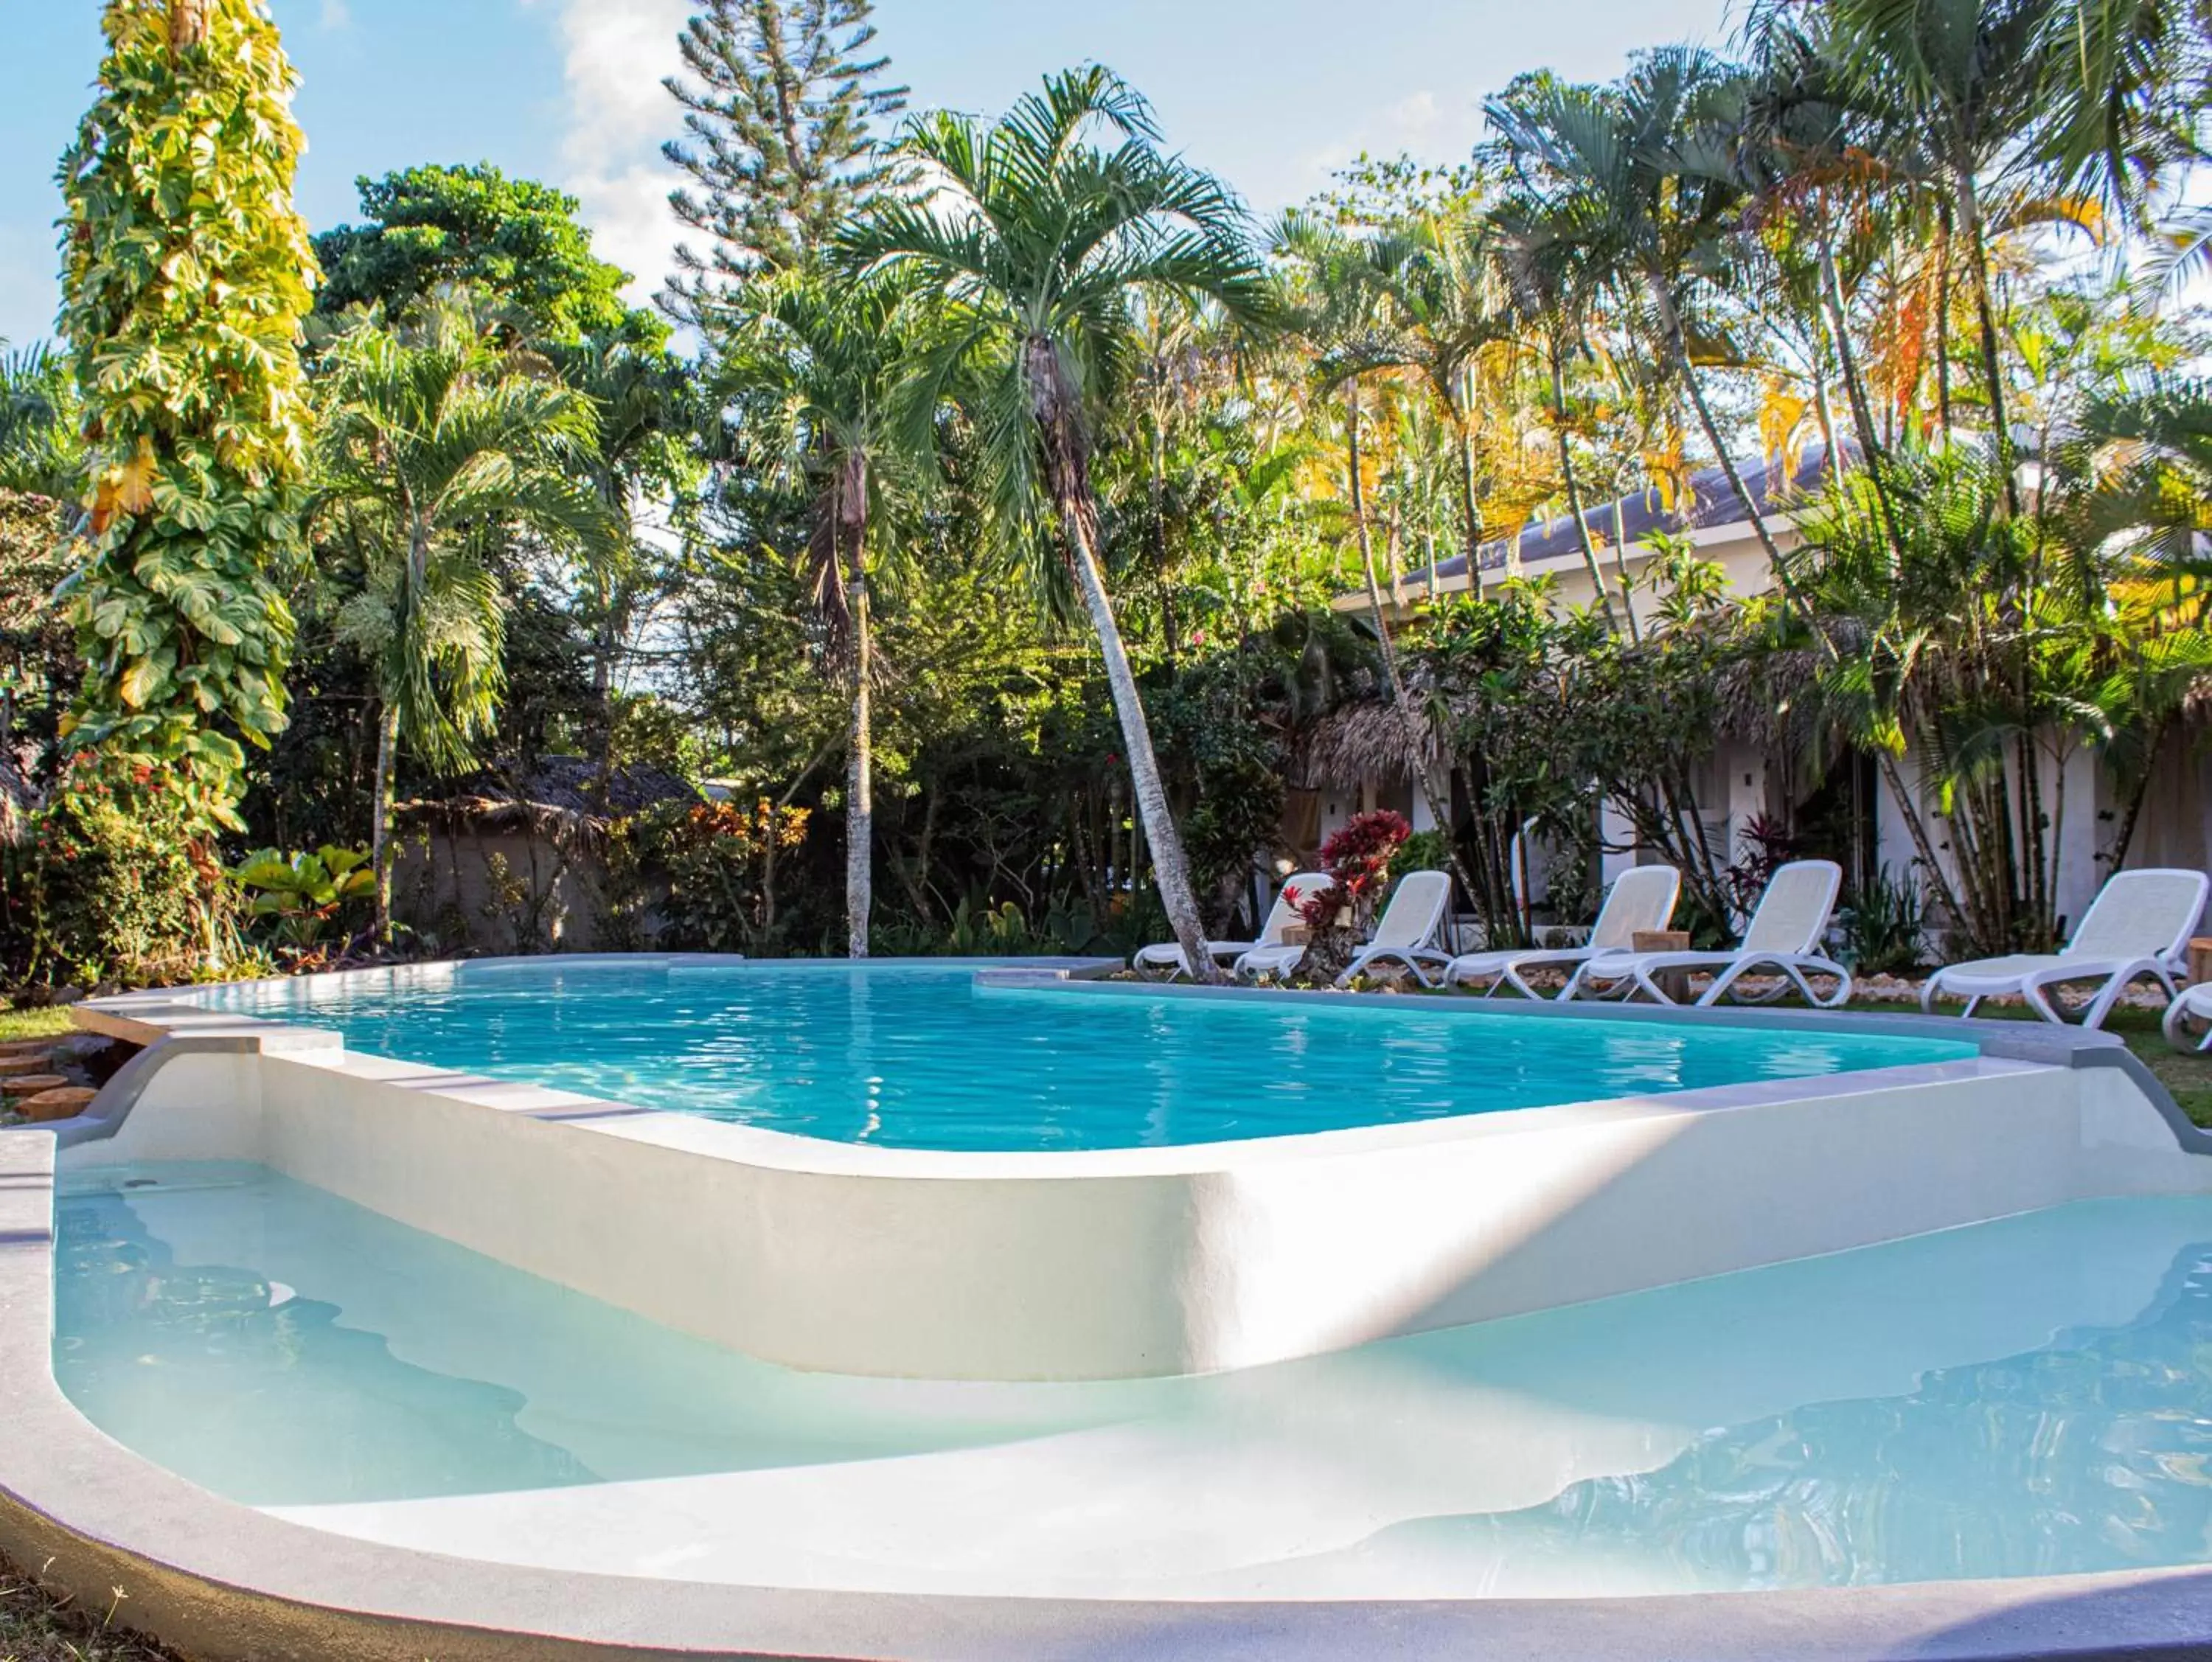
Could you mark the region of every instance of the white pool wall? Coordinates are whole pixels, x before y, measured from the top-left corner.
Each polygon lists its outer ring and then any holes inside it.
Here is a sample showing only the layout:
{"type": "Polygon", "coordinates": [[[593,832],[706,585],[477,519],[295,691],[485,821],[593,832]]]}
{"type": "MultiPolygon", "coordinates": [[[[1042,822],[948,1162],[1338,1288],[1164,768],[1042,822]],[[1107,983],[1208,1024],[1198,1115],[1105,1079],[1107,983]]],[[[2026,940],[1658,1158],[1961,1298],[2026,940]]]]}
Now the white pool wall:
{"type": "Polygon", "coordinates": [[[345,1051],[302,1028],[143,1001],[93,1020],[149,1038],[187,1031],[231,1050],[181,1054],[154,1068],[112,1136],[68,1150],[70,1165],[187,1159],[255,1160],[409,1224],[697,1336],[791,1367],[859,1374],[970,1379],[1087,1379],[1238,1368],[1809,1256],[2094,1196],[2212,1190],[2212,1159],[2185,1150],[2170,1121],[2127,1071],[1991,1057],[1245,1142],[1126,1151],[988,1154],[866,1148],[629,1107],[345,1051]]]}

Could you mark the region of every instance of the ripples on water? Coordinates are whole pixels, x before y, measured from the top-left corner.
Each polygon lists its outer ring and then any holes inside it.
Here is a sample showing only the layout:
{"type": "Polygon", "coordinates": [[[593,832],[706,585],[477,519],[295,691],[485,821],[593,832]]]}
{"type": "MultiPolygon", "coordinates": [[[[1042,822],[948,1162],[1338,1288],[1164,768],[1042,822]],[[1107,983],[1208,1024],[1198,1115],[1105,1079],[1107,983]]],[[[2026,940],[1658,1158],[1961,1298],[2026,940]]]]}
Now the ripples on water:
{"type": "Polygon", "coordinates": [[[843,1549],[858,1539],[958,1546],[959,1519],[999,1519],[1035,1470],[1036,1525],[1085,1574],[1163,1558],[1189,1572],[1275,1562],[1273,1591],[1674,1591],[2016,1576],[2199,1563],[2212,1558],[2212,1200],[2095,1202],[1896,1244],[1229,1375],[1075,1385],[953,1385],[791,1373],[693,1340],[255,1168],[145,1167],[146,1191],[81,1178],[58,1205],[57,1377],[95,1424],[198,1482],[255,1505],[319,1504],[566,1488],[612,1480],[822,1470],[843,1488],[776,1526],[843,1549]]]}

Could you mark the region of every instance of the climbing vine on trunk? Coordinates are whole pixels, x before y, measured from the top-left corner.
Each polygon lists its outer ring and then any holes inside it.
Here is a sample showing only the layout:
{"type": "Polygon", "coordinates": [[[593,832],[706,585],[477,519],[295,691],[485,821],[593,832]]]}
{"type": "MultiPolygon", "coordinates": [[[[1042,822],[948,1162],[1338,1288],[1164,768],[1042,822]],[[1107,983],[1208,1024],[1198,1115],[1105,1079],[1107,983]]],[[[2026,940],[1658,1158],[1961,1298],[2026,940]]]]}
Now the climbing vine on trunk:
{"type": "Polygon", "coordinates": [[[295,549],[307,450],[307,407],[296,342],[319,274],[291,188],[303,141],[290,113],[296,81],[264,0],[110,0],[98,94],[60,168],[66,204],[62,327],[74,350],[85,403],[90,558],[71,589],[87,673],[75,715],[76,739],[173,770],[176,787],[206,820],[234,825],[242,740],[263,747],[285,724],[283,679],[294,635],[290,612],[270,575],[295,549]]]}

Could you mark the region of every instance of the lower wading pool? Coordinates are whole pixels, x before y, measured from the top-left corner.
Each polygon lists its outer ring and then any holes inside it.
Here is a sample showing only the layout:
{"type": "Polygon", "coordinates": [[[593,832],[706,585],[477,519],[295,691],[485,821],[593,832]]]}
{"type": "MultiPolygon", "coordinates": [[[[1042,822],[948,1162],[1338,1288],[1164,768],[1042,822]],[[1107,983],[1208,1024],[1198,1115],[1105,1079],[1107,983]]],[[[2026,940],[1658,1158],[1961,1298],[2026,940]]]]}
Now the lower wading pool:
{"type": "Polygon", "coordinates": [[[2212,1561],[2212,1198],[2188,1195],[2087,1201],[1864,1248],[1210,1377],[1042,1384],[927,1382],[790,1372],[684,1335],[247,1163],[120,1164],[63,1173],[56,1202],[54,1375],[83,1415],[127,1446],[217,1494],[328,1531],[507,1564],[806,1588],[1186,1599],[1465,1598],[1799,1588],[2142,1568],[2212,1561]]]}

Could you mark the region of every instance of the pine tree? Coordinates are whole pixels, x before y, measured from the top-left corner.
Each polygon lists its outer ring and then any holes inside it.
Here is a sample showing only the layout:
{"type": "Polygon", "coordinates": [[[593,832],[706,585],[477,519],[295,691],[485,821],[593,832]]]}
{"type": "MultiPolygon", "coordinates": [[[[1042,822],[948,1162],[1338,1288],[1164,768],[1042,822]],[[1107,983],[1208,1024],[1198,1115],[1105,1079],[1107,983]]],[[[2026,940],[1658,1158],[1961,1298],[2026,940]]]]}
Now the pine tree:
{"type": "Polygon", "coordinates": [[[872,135],[872,125],[904,108],[907,88],[880,85],[888,59],[865,55],[875,38],[871,0],[710,0],[679,40],[688,75],[665,82],[684,109],[685,139],[665,145],[665,155],[696,183],[670,198],[680,219],[711,240],[704,254],[684,246],[665,305],[678,317],[696,322],[747,275],[801,265],[823,247],[854,208],[884,183],[888,170],[872,135]]]}

